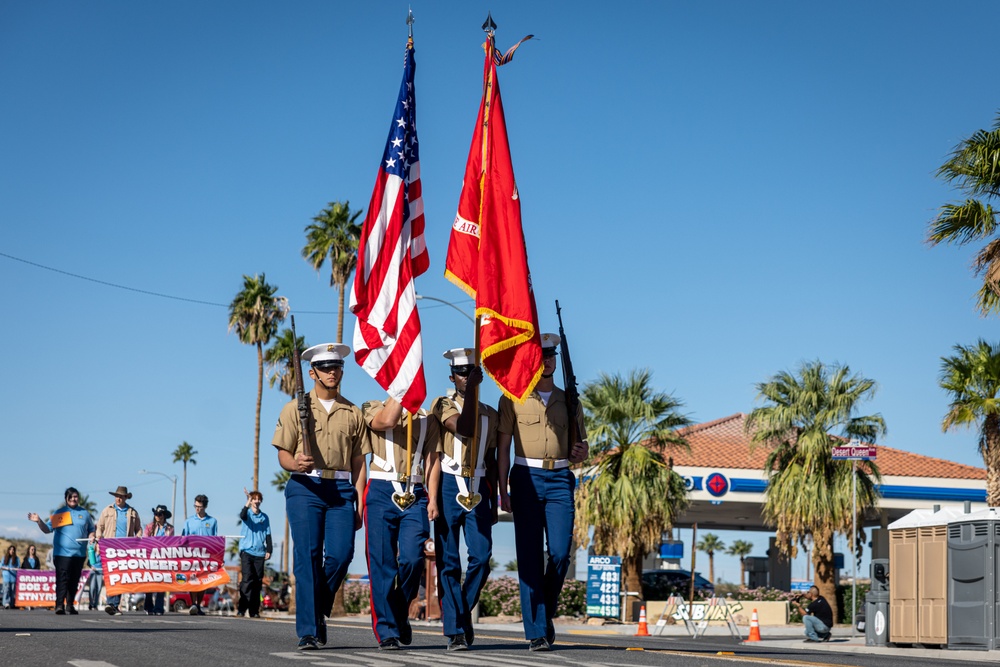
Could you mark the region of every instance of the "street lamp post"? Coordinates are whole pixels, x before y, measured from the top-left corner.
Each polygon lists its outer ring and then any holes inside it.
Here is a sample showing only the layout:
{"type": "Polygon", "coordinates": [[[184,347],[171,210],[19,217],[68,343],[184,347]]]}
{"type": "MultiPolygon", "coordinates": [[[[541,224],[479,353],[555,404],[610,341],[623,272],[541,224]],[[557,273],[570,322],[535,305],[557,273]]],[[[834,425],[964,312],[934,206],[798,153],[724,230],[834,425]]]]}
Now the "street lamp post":
{"type": "Polygon", "coordinates": [[[459,312],[475,324],[475,319],[455,304],[443,299],[420,294],[416,294],[416,300],[430,300],[444,304],[451,307],[459,312]]]}
{"type": "Polygon", "coordinates": [[[143,470],[137,471],[141,474],[152,474],[161,476],[171,481],[173,486],[172,493],[172,498],[171,513],[176,516],[176,497],[177,475],[168,475],[161,472],[143,470]]]}

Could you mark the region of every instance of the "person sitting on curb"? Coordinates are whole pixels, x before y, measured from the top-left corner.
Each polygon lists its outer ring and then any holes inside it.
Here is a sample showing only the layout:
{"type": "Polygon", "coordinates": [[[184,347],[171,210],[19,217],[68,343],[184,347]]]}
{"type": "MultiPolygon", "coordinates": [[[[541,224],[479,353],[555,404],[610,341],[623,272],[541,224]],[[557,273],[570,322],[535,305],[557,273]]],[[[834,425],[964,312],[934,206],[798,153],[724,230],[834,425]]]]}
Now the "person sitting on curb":
{"type": "Polygon", "coordinates": [[[830,640],[833,623],[832,610],[826,599],[821,595],[817,586],[813,585],[803,597],[793,602],[802,616],[806,637],[806,642],[824,642],[830,640]],[[803,607],[800,600],[811,600],[807,607],[803,607]]]}

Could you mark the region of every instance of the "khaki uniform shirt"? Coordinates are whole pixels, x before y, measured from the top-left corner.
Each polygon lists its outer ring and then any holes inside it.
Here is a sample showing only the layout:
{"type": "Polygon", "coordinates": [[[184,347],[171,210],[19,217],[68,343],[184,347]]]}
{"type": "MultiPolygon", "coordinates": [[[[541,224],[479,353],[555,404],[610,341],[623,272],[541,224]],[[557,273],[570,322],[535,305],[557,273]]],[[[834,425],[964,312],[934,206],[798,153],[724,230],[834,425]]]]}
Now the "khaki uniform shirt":
{"type": "MultiPolygon", "coordinates": [[[[515,403],[506,396],[502,396],[499,403],[499,432],[512,435],[515,446],[515,456],[539,459],[567,459],[570,450],[567,407],[564,391],[554,387],[546,407],[536,389],[522,404],[515,403]]],[[[582,416],[582,410],[578,410],[578,440],[582,442],[587,438],[582,416]]]]}
{"type": "MultiPolygon", "coordinates": [[[[442,426],[446,420],[461,414],[461,406],[455,398],[444,396],[435,399],[431,406],[431,412],[439,421],[441,425],[441,436],[438,446],[437,451],[455,459],[455,435],[442,426]]],[[[485,442],[486,452],[484,458],[484,466],[494,457],[497,444],[497,428],[499,420],[499,415],[492,407],[479,403],[479,422],[478,427],[482,430],[482,417],[487,416],[487,436],[485,442]]],[[[472,459],[471,445],[472,437],[461,437],[463,456],[463,460],[458,462],[463,467],[475,467],[476,461],[472,459]]],[[[480,439],[477,443],[477,459],[478,457],[478,445],[483,442],[481,434],[480,439]]]]}
{"type": "MultiPolygon", "coordinates": [[[[415,455],[420,435],[422,421],[427,424],[420,460],[413,456],[411,474],[420,474],[415,471],[427,453],[437,451],[440,429],[439,422],[422,409],[419,414],[414,414],[412,422],[412,450],[415,455]]],[[[367,443],[364,451],[386,460],[386,444],[385,431],[371,427],[374,417],[384,406],[381,401],[373,400],[365,403],[362,410],[364,422],[368,427],[367,443]]],[[[404,411],[399,422],[393,429],[393,437],[395,460],[395,472],[405,474],[407,458],[406,435],[406,412],[404,411]]],[[[372,470],[380,470],[384,472],[392,472],[376,464],[373,459],[371,466],[372,470]]]]}
{"type": "MultiPolygon", "coordinates": [[[[361,411],[345,397],[338,396],[329,414],[312,389],[308,398],[311,409],[311,421],[314,425],[315,443],[313,454],[316,469],[352,471],[352,459],[364,455],[365,429],[361,411]]],[[[275,447],[295,455],[303,448],[297,400],[292,400],[285,405],[281,411],[272,442],[275,447]]]]}

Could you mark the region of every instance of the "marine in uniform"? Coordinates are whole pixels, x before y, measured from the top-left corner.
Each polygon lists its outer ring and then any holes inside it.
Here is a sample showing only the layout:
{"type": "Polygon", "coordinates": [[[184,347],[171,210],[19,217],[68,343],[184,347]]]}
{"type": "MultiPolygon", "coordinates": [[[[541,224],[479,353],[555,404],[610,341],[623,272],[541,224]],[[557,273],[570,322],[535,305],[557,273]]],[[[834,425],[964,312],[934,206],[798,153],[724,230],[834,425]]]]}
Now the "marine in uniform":
{"type": "Polygon", "coordinates": [[[437,453],[439,426],[437,420],[423,410],[413,415],[410,468],[407,472],[407,420],[402,405],[390,396],[384,403],[377,400],[366,402],[363,407],[364,422],[369,426],[366,452],[372,455],[368,482],[364,497],[364,515],[366,531],[366,545],[371,591],[371,607],[373,632],[381,650],[395,650],[412,642],[412,632],[408,620],[409,604],[417,595],[424,569],[424,543],[429,539],[429,523],[438,516],[437,489],[440,472],[437,453]]]}
{"type": "Polygon", "coordinates": [[[500,482],[499,487],[501,508],[513,513],[523,627],[531,651],[548,651],[554,641],[555,635],[552,621],[570,561],[575,510],[574,500],[575,478],[568,466],[585,460],[588,450],[582,414],[577,413],[577,443],[569,442],[569,417],[565,394],[553,381],[559,335],[542,334],[543,367],[542,376],[531,395],[520,405],[505,396],[499,400],[498,459],[500,482]],[[547,560],[542,548],[543,536],[548,548],[547,560]],[[512,439],[514,444],[513,467],[510,448],[512,439]]]}
{"type": "Polygon", "coordinates": [[[314,650],[327,641],[325,617],[331,611],[334,595],[346,576],[354,551],[354,532],[361,527],[363,508],[362,495],[366,482],[364,447],[366,431],[360,409],[340,394],[344,357],[351,351],[348,346],[336,342],[309,347],[301,357],[312,365],[308,374],[315,384],[308,396],[310,410],[309,425],[314,435],[312,457],[304,453],[297,401],[292,400],[283,407],[272,442],[277,449],[279,465],[292,473],[285,487],[286,510],[293,542],[296,613],[296,629],[299,650],[314,650]]]}
{"type": "Polygon", "coordinates": [[[475,640],[471,613],[489,576],[492,551],[492,526],[496,512],[496,432],[499,416],[492,407],[478,403],[478,429],[475,423],[477,411],[471,402],[466,400],[482,380],[482,371],[474,363],[474,349],[456,348],[443,353],[451,362],[449,379],[454,385],[454,394],[434,399],[430,410],[443,427],[438,448],[441,470],[440,514],[435,522],[436,557],[440,582],[444,632],[448,639],[448,651],[465,650],[475,640]],[[460,534],[464,531],[468,554],[468,564],[463,584],[460,551],[460,534]],[[478,430],[477,446],[472,450],[473,432],[478,430]]]}

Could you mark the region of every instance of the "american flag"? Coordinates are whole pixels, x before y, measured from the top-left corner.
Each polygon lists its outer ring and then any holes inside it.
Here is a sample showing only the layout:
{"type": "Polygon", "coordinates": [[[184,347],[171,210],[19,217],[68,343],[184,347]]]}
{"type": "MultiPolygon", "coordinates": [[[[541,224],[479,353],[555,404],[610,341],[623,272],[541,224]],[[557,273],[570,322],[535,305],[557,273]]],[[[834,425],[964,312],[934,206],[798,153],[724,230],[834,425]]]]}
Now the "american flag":
{"type": "Polygon", "coordinates": [[[357,317],[354,339],[355,357],[359,365],[410,412],[416,412],[427,395],[422,362],[421,328],[416,304],[414,278],[427,270],[429,263],[424,234],[424,220],[419,165],[414,86],[415,63],[412,39],[407,42],[403,78],[388,137],[361,235],[350,309],[357,317]]]}

